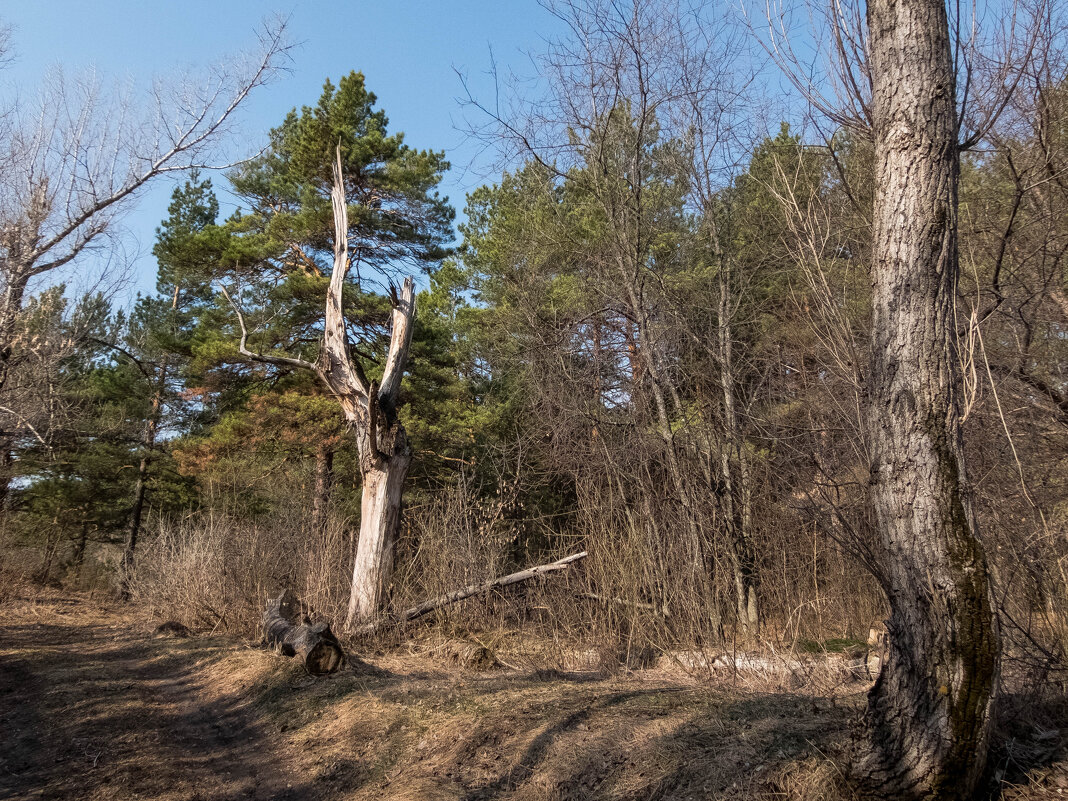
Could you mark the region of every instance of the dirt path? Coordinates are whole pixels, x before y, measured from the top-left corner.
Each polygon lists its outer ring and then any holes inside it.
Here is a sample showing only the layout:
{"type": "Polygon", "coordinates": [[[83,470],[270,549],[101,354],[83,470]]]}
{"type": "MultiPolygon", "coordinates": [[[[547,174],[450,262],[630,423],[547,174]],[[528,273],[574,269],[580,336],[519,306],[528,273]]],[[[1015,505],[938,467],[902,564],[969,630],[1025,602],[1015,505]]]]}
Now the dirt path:
{"type": "Polygon", "coordinates": [[[151,638],[145,624],[119,617],[82,598],[54,595],[13,600],[0,627],[0,799],[244,799],[294,799],[313,798],[288,768],[285,755],[272,749],[272,738],[257,720],[239,687],[226,692],[201,685],[204,662],[222,658],[232,643],[204,640],[190,642],[151,638]]]}
{"type": "MultiPolygon", "coordinates": [[[[865,683],[835,689],[737,686],[731,676],[699,682],[664,668],[614,675],[536,669],[460,670],[443,666],[435,640],[365,655],[375,663],[318,679],[308,678],[294,662],[227,637],[153,638],[153,622],[86,596],[27,587],[20,595],[9,592],[0,605],[0,799],[219,801],[243,799],[302,801],[682,801],[699,797],[735,800],[841,798],[839,780],[848,754],[850,723],[864,706],[865,683]]],[[[1002,799],[1068,797],[1061,733],[1063,714],[1019,721],[1017,732],[995,757],[997,765],[1016,772],[1000,789],[1002,799]]]]}
{"type": "Polygon", "coordinates": [[[4,602],[0,619],[0,799],[159,799],[163,801],[221,801],[243,799],[290,801],[503,801],[660,799],[674,801],[716,792],[725,797],[758,798],[757,788],[778,788],[799,760],[811,759],[813,741],[826,748],[825,732],[841,730],[846,709],[794,694],[745,696],[653,674],[611,677],[534,670],[454,671],[412,653],[379,654],[374,669],[350,670],[316,681],[302,674],[294,663],[223,637],[153,638],[153,623],[81,595],[31,589],[4,602]]]}

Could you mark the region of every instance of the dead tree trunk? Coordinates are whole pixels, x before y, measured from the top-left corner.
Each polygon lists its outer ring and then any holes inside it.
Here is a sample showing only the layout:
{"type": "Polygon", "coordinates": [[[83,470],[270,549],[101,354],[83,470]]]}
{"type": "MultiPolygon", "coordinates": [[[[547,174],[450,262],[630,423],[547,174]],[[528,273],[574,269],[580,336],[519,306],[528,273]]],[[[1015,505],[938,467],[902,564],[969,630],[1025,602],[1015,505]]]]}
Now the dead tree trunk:
{"type": "Polygon", "coordinates": [[[267,644],[278,649],[285,656],[298,657],[310,675],[325,675],[335,672],[345,661],[344,651],[326,622],[313,623],[308,615],[308,611],[291,590],[285,590],[280,596],[268,602],[263,618],[264,638],[267,644]]]}
{"type": "MultiPolygon", "coordinates": [[[[370,621],[383,607],[392,575],[396,533],[399,526],[402,490],[411,460],[411,452],[405,437],[403,442],[391,456],[377,455],[372,463],[362,470],[363,482],[360,531],[345,630],[358,623],[370,621]]],[[[398,422],[399,435],[404,438],[404,433],[398,422]]]]}
{"type": "Polygon", "coordinates": [[[397,414],[397,401],[413,332],[416,307],[414,279],[407,278],[399,292],[391,286],[392,313],[390,343],[380,387],[368,379],[359,362],[351,358],[344,313],[343,289],[350,266],[348,251],[348,212],[339,145],[333,167],[334,261],[325,306],[324,335],[318,358],[314,364],[298,358],[262,355],[247,350],[248,331],[238,306],[230,299],[242,330],[239,350],[244,356],[262,362],[313,370],[337,399],[356,439],[363,481],[360,530],[345,628],[349,631],[356,623],[366,623],[379,613],[392,577],[393,551],[400,516],[401,492],[412,456],[406,433],[397,414]]]}
{"type": "Polygon", "coordinates": [[[870,694],[867,715],[868,749],[857,770],[875,794],[897,798],[969,798],[984,767],[991,726],[992,702],[999,675],[999,639],[985,558],[966,491],[960,427],[959,362],[952,322],[957,276],[957,191],[959,163],[955,82],[946,8],[942,0],[871,0],[867,9],[873,85],[872,110],[876,165],[872,278],[873,300],[869,425],[872,443],[872,498],[883,551],[883,580],[889,599],[889,658],[870,694]]]}
{"type": "Polygon", "coordinates": [[[391,337],[381,385],[368,381],[358,363],[350,359],[342,299],[343,282],[349,267],[347,236],[348,218],[339,147],[334,168],[333,202],[335,226],[335,261],[327,300],[324,342],[317,365],[320,374],[339,400],[356,437],[363,481],[360,531],[345,627],[347,631],[357,623],[365,623],[378,614],[383,604],[392,575],[394,546],[400,517],[401,493],[412,456],[406,433],[397,415],[397,401],[414,327],[415,311],[415,291],[413,278],[407,277],[399,293],[391,287],[393,308],[391,337]]]}

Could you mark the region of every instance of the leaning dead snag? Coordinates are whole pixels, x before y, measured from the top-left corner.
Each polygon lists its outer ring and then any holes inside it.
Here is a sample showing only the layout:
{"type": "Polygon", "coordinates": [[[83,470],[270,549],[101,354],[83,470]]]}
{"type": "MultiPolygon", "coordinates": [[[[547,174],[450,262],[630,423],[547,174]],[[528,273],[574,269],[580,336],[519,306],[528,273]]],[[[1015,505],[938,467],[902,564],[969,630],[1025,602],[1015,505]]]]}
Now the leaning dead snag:
{"type": "Polygon", "coordinates": [[[387,627],[416,619],[441,607],[455,603],[470,597],[486,593],[493,589],[524,582],[537,576],[559,571],[567,568],[573,563],[584,559],[588,553],[584,551],[550,563],[530,568],[457,590],[426,601],[421,604],[357,629],[357,634],[370,634],[387,627]]]}
{"type": "Polygon", "coordinates": [[[269,601],[263,617],[264,638],[268,645],[275,647],[285,656],[299,657],[310,675],[325,675],[335,672],[345,661],[344,650],[326,622],[313,623],[309,617],[306,608],[292,591],[287,589],[275,599],[269,601]]]}

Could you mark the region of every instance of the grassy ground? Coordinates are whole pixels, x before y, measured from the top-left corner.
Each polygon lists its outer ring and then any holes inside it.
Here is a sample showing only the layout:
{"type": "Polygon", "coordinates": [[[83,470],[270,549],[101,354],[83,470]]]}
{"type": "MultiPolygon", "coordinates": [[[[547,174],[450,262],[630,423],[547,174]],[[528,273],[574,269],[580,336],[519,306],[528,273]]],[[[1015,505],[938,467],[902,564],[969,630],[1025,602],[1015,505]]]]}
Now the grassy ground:
{"type": "MultiPolygon", "coordinates": [[[[427,647],[370,654],[354,668],[321,680],[308,677],[289,659],[222,637],[153,638],[153,623],[81,595],[29,589],[7,600],[0,632],[0,799],[384,799],[560,799],[849,798],[838,781],[838,761],[847,752],[850,723],[862,706],[867,684],[847,682],[830,691],[806,687],[772,692],[740,686],[728,678],[697,681],[670,666],[607,677],[594,673],[499,668],[482,672],[452,667],[427,647]]],[[[1060,797],[1056,769],[1006,794],[1060,797]]]]}

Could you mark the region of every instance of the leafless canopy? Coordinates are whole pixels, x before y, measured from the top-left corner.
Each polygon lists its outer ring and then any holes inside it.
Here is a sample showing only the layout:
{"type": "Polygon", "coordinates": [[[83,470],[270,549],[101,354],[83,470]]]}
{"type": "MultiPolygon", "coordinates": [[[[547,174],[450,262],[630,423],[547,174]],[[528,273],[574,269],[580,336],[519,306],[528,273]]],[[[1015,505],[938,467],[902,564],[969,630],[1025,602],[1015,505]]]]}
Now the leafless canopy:
{"type": "Polygon", "coordinates": [[[145,101],[138,98],[130,87],[106,88],[100,78],[92,73],[72,79],[57,67],[45,79],[35,97],[21,102],[7,102],[0,132],[0,336],[8,339],[28,281],[69,263],[112,231],[115,220],[138,190],[157,176],[198,167],[223,167],[235,162],[226,156],[227,134],[232,132],[237,111],[249,94],[273,78],[285,64],[289,51],[284,20],[263,27],[256,51],[211,68],[206,74],[186,75],[174,80],[155,80],[145,101]]]}
{"type": "MultiPolygon", "coordinates": [[[[872,81],[865,4],[862,0],[829,0],[804,4],[807,21],[797,23],[794,8],[776,0],[766,0],[761,9],[746,8],[747,19],[774,62],[815,113],[816,123],[827,122],[866,135],[870,132],[872,81]]],[[[960,138],[962,149],[972,148],[986,137],[1008,105],[1048,32],[1051,9],[1048,0],[1014,0],[1008,4],[969,2],[950,3],[950,26],[956,82],[960,138]]]]}

